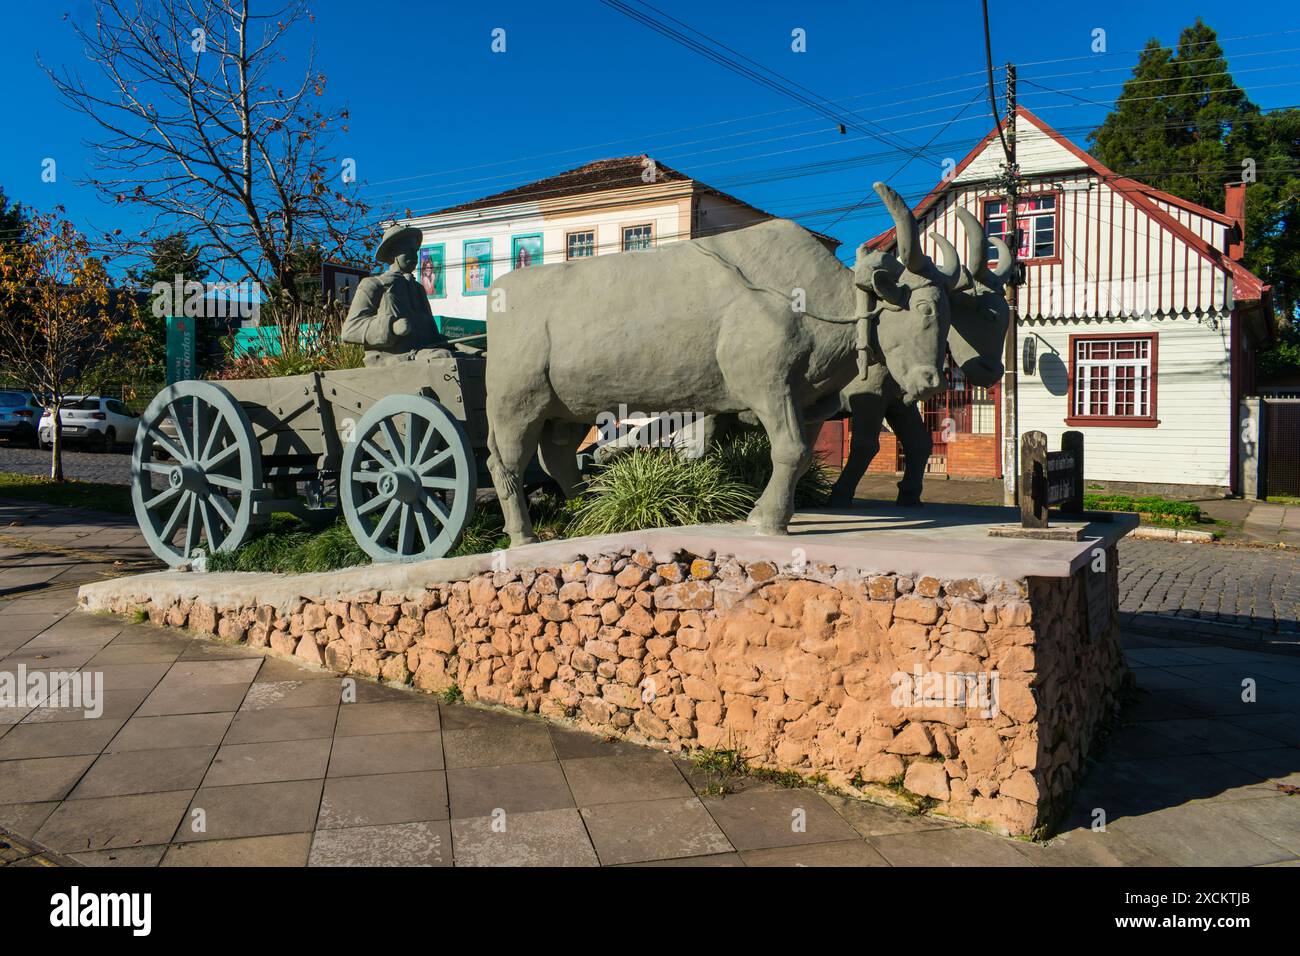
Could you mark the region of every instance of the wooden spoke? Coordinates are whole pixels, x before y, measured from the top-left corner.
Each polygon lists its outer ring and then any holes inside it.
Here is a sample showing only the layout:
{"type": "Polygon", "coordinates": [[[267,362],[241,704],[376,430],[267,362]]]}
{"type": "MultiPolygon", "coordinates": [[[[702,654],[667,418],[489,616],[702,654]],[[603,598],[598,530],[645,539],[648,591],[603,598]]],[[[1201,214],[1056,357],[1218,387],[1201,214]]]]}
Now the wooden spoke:
{"type": "Polygon", "coordinates": [[[400,516],[398,538],[398,552],[404,555],[414,553],[414,524],[411,519],[412,508],[408,506],[403,506],[400,511],[400,516]]]}
{"type": "Polygon", "coordinates": [[[373,542],[383,543],[392,531],[401,505],[397,500],[389,500],[387,508],[370,537],[373,542]]]}
{"type": "Polygon", "coordinates": [[[417,469],[421,474],[425,474],[447,462],[452,459],[454,453],[452,448],[447,448],[440,452],[432,458],[418,466],[417,469]]]}
{"type": "Polygon", "coordinates": [[[229,501],[224,497],[218,494],[212,494],[209,499],[209,503],[217,513],[228,528],[234,528],[236,521],[236,511],[229,501]]]}
{"type": "Polygon", "coordinates": [[[172,458],[178,462],[182,462],[187,458],[186,454],[178,449],[160,430],[150,427],[146,433],[148,438],[156,444],[162,447],[165,452],[172,458]]]}
{"type": "Polygon", "coordinates": [[[145,509],[152,510],[162,505],[175,498],[182,493],[182,489],[178,487],[170,487],[170,486],[145,503],[145,509]]]}
{"type": "Polygon", "coordinates": [[[169,542],[175,533],[186,510],[187,500],[192,497],[191,493],[183,492],[181,497],[163,528],[160,537],[165,541],[169,542]]]}
{"type": "Polygon", "coordinates": [[[362,447],[366,450],[373,460],[380,464],[382,468],[390,469],[395,468],[397,463],[389,458],[381,449],[368,439],[363,439],[361,443],[362,447]]]}
{"type": "Polygon", "coordinates": [[[447,490],[455,490],[457,487],[457,482],[455,478],[448,478],[426,475],[421,478],[421,484],[427,488],[435,488],[447,490]]]}

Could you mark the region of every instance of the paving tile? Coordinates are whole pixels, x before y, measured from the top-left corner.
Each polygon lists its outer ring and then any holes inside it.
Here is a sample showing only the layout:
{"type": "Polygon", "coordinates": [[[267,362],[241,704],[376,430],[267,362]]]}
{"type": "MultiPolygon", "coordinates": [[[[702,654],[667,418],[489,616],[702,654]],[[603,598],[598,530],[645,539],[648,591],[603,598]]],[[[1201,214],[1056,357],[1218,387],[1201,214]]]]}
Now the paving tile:
{"type": "Polygon", "coordinates": [[[758,867],[865,867],[890,865],[878,852],[862,839],[853,839],[833,842],[742,850],[740,856],[744,865],[758,867]]]}
{"type": "Polygon", "coordinates": [[[247,660],[262,659],[264,655],[259,650],[240,645],[226,644],[210,638],[204,638],[193,641],[181,654],[178,662],[194,661],[247,660]]]}
{"type": "Polygon", "coordinates": [[[967,866],[994,867],[1025,866],[1030,865],[1029,861],[1015,850],[1010,839],[999,837],[984,831],[970,828],[949,828],[920,832],[884,835],[870,838],[871,845],[893,866],[967,866]]]}
{"type": "Polygon", "coordinates": [[[179,661],[171,667],[164,680],[165,684],[177,686],[179,685],[248,684],[252,683],[261,665],[262,658],[259,656],[252,659],[189,662],[179,661]]]}
{"type": "Polygon", "coordinates": [[[28,803],[63,799],[96,759],[94,755],[76,755],[55,757],[12,760],[0,763],[0,804],[28,803]]]}
{"type": "Polygon", "coordinates": [[[132,716],[149,693],[147,688],[104,690],[98,694],[94,707],[89,710],[80,707],[49,705],[38,707],[29,712],[24,718],[24,723],[47,723],[101,718],[125,720],[132,716]],[[99,711],[99,718],[87,717],[87,713],[99,711]]]}
{"type": "Polygon", "coordinates": [[[1141,649],[1127,649],[1124,654],[1131,665],[1150,666],[1159,666],[1202,663],[1203,659],[1185,651],[1171,648],[1145,648],[1141,649]]]}
{"type": "Polygon", "coordinates": [[[173,844],[168,849],[161,862],[162,867],[298,867],[306,865],[312,837],[311,833],[303,832],[173,844]]]}
{"type": "Polygon", "coordinates": [[[445,821],[425,821],[400,824],[320,830],[314,834],[308,866],[356,866],[375,867],[452,866],[451,825],[445,821]]]}
{"type": "Polygon", "coordinates": [[[266,656],[257,676],[258,681],[285,681],[340,680],[337,673],[318,668],[310,667],[291,659],[266,656]]]}
{"type": "Polygon", "coordinates": [[[149,643],[119,643],[115,641],[91,657],[87,662],[89,667],[107,666],[115,664],[172,663],[179,657],[183,648],[171,644],[149,643]]]}
{"type": "Polygon", "coordinates": [[[5,671],[14,672],[21,665],[29,671],[75,671],[88,663],[98,653],[93,649],[78,647],[53,647],[40,649],[24,647],[20,652],[8,655],[0,665],[5,671]]]}
{"type": "Polygon", "coordinates": [[[596,866],[599,862],[579,812],[573,808],[511,814],[501,828],[501,822],[489,817],[452,820],[451,825],[455,862],[457,866],[481,867],[486,866],[541,867],[596,866]]]}
{"type": "Polygon", "coordinates": [[[169,676],[152,690],[137,712],[139,716],[161,716],[165,715],[231,712],[239,709],[245,696],[247,684],[178,685],[169,683],[169,676]]]}
{"type": "Polygon", "coordinates": [[[563,771],[557,762],[500,766],[455,769],[447,771],[447,783],[451,817],[455,819],[488,816],[493,814],[510,816],[518,813],[568,808],[576,805],[563,771]]]}
{"type": "Polygon", "coordinates": [[[175,842],[191,842],[279,834],[308,833],[315,827],[321,796],[322,780],[301,780],[220,787],[204,787],[194,794],[185,822],[178,831],[175,842]],[[206,829],[195,829],[200,821],[206,829]],[[195,816],[198,810],[204,811],[201,816],[195,816]]]}
{"type": "Polygon", "coordinates": [[[1202,682],[1190,676],[1177,674],[1171,671],[1155,667],[1144,667],[1133,671],[1139,689],[1152,691],[1176,689],[1189,689],[1202,686],[1202,682]]]}
{"type": "Polygon", "coordinates": [[[444,730],[442,734],[445,760],[449,768],[488,766],[545,761],[554,761],[556,757],[547,728],[538,721],[521,721],[511,725],[497,725],[444,730]]]}
{"type": "Polygon", "coordinates": [[[1263,799],[1235,802],[1216,808],[1220,816],[1237,823],[1283,848],[1294,856],[1300,856],[1300,800],[1297,796],[1280,794],[1263,799]]]}
{"type": "Polygon", "coordinates": [[[702,856],[650,861],[622,864],[618,864],[619,867],[654,868],[678,867],[697,868],[730,867],[742,867],[746,865],[740,854],[733,852],[711,854],[702,856]]]}
{"type": "Polygon", "coordinates": [[[294,780],[309,780],[323,778],[329,761],[331,742],[329,738],[243,744],[225,744],[218,750],[203,782],[204,787],[215,787],[294,780]]]}
{"type": "Polygon", "coordinates": [[[550,725],[549,730],[557,756],[562,760],[615,756],[643,756],[654,751],[647,747],[621,738],[550,725]]]}
{"type": "Polygon", "coordinates": [[[413,701],[409,702],[359,703],[344,704],[340,706],[336,736],[343,737],[404,732],[426,732],[439,730],[439,712],[436,702],[413,701]]]}
{"type": "Polygon", "coordinates": [[[128,847],[71,854],[71,858],[88,867],[109,868],[146,868],[158,866],[168,846],[160,845],[128,847]]]}
{"type": "Polygon", "coordinates": [[[1273,743],[1271,739],[1231,723],[1225,719],[1192,718],[1154,722],[1148,725],[1152,731],[1166,736],[1189,748],[1188,752],[1201,753],[1217,753],[1268,748],[1273,743]]]}
{"type": "Polygon", "coordinates": [[[1057,835],[1045,843],[1017,840],[1009,841],[1009,845],[1033,866],[1071,867],[1168,866],[1168,861],[1149,847],[1133,840],[1130,835],[1112,827],[1105,830],[1095,830],[1086,826],[1072,829],[1057,835]]]}
{"type": "Polygon", "coordinates": [[[68,853],[167,843],[177,830],[193,792],[185,791],[129,795],[66,801],[52,813],[35,835],[35,839],[56,852],[68,853]]]}
{"type": "Polygon", "coordinates": [[[49,816],[59,805],[59,800],[55,800],[10,804],[0,804],[0,827],[21,835],[34,834],[49,816]]]}
{"type": "Polygon", "coordinates": [[[131,718],[107,747],[108,752],[160,749],[197,746],[219,745],[226,734],[234,714],[230,713],[182,715],[131,718]]]}
{"type": "Polygon", "coordinates": [[[14,727],[0,740],[0,761],[22,758],[63,756],[100,753],[124,724],[123,720],[100,718],[39,724],[21,724],[14,727]]]}
{"type": "Polygon", "coordinates": [[[69,800],[141,793],[198,789],[217,749],[213,746],[153,750],[136,750],[105,753],[96,760],[69,796],[69,800]]]}
{"type": "Polygon", "coordinates": [[[405,773],[330,778],[326,781],[318,825],[320,829],[440,820],[448,819],[447,787],[444,773],[429,771],[405,773]]]}
{"type": "Polygon", "coordinates": [[[1277,782],[1294,786],[1300,786],[1300,750],[1294,747],[1285,747],[1221,754],[1217,756],[1223,761],[1248,772],[1251,778],[1268,787],[1277,782]]]}
{"type": "Polygon", "coordinates": [[[724,796],[703,797],[702,802],[733,846],[740,851],[752,849],[813,843],[825,843],[856,839],[859,835],[815,791],[808,789],[785,789],[763,792],[752,791],[724,796]]]}
{"type": "Polygon", "coordinates": [[[251,684],[241,706],[240,710],[261,710],[294,707],[327,706],[341,702],[341,680],[293,680],[259,681],[251,684]]]}
{"type": "Polygon", "coordinates": [[[249,743],[329,737],[333,736],[338,709],[337,705],[294,708],[280,708],[252,711],[242,711],[235,715],[225,742],[230,743],[249,743]]]}
{"type": "Polygon", "coordinates": [[[102,674],[103,684],[106,691],[133,689],[150,689],[157,685],[171,666],[165,662],[150,662],[148,663],[130,663],[92,666],[85,669],[102,674]]]}
{"type": "Polygon", "coordinates": [[[601,861],[604,865],[707,855],[732,851],[732,846],[698,798],[691,797],[600,805],[582,808],[581,814],[601,861]]]}
{"type": "Polygon", "coordinates": [[[671,758],[665,754],[643,751],[642,755],[593,757],[563,761],[562,766],[578,806],[676,797],[685,798],[692,796],[695,792],[682,776],[671,758]]]}
{"type": "MultiPolygon", "coordinates": [[[[1175,866],[1254,866],[1294,858],[1294,854],[1230,816],[1229,812],[1236,804],[1178,806],[1117,821],[1110,826],[1175,866]]],[[[1250,805],[1259,801],[1242,801],[1250,805]]]]}
{"type": "Polygon", "coordinates": [[[491,708],[463,703],[440,704],[441,730],[458,730],[476,728],[503,728],[507,729],[530,726],[552,726],[535,718],[524,717],[516,712],[508,712],[491,708]]]}
{"type": "Polygon", "coordinates": [[[892,808],[831,793],[819,793],[820,797],[833,809],[863,838],[889,834],[914,832],[953,827],[956,823],[932,816],[915,814],[901,808],[892,808]]]}
{"type": "Polygon", "coordinates": [[[395,733],[347,737],[335,737],[329,763],[328,775],[332,777],[434,770],[443,770],[443,759],[440,733],[395,733]]]}

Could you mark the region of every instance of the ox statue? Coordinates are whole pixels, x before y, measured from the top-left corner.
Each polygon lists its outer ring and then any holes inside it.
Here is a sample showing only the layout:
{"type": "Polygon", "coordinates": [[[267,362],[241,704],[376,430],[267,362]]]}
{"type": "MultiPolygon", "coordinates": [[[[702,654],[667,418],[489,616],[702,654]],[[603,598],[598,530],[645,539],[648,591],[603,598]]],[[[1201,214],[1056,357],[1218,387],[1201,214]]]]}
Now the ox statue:
{"type": "MultiPolygon", "coordinates": [[[[1003,356],[1010,312],[1003,287],[1012,263],[1010,253],[1001,239],[986,240],[982,226],[970,212],[960,207],[956,212],[966,234],[968,250],[959,283],[949,296],[950,324],[947,343],[952,359],[970,384],[986,388],[997,383],[1003,375],[1003,356]],[[991,269],[988,264],[989,245],[997,253],[997,263],[991,269]]],[[[866,376],[853,381],[841,391],[842,411],[852,416],[850,453],[832,491],[831,504],[836,507],[850,507],[858,483],[877,452],[882,421],[887,421],[903,448],[905,463],[904,474],[898,485],[897,505],[920,506],[925,467],[932,450],[932,436],[917,406],[884,366],[873,366],[866,376]]],[[[915,247],[914,239],[906,240],[898,230],[899,249],[915,247]]]]}
{"type": "Polygon", "coordinates": [[[665,412],[676,409],[705,415],[751,413],[770,437],[773,474],[748,519],[763,534],[784,534],[792,514],[794,485],[809,463],[817,426],[840,406],[839,392],[856,376],[883,362],[905,401],[916,402],[940,391],[949,320],[949,293],[962,279],[962,267],[950,244],[936,236],[942,262],[935,264],[920,251],[915,221],[903,200],[883,183],[874,186],[894,218],[900,240],[898,257],[860,248],[854,270],[846,269],[814,236],[790,221],[773,220],[739,230],[641,251],[510,271],[491,285],[486,374],[489,467],[513,546],[534,541],[521,475],[536,449],[545,468],[564,490],[578,485],[575,452],[589,424],[620,405],[665,412]]]}

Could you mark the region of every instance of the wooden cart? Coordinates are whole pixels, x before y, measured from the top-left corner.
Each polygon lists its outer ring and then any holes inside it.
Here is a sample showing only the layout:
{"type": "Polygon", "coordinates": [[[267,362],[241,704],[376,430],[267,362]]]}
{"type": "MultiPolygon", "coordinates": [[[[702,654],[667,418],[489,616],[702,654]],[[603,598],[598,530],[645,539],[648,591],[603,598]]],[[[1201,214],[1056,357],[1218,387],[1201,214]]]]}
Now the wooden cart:
{"type": "Polygon", "coordinates": [[[201,546],[216,551],[232,551],[275,512],[289,512],[307,519],[330,519],[340,510],[359,545],[376,561],[409,561],[442,556],[455,546],[473,513],[477,489],[490,483],[485,471],[487,440],[484,381],[485,357],[471,353],[423,357],[384,366],[235,381],[181,381],[159,392],[143,414],[133,451],[133,500],[137,519],[154,553],[174,567],[187,562],[201,546]]]}

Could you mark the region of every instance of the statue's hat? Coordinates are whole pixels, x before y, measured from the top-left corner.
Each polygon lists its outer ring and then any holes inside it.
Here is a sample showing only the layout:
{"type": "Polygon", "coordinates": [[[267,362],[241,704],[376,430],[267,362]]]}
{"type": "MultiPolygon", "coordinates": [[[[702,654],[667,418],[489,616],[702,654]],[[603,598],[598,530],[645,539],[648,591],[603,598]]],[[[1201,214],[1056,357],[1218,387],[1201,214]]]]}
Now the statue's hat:
{"type": "Polygon", "coordinates": [[[376,252],[376,259],[382,263],[389,264],[393,262],[398,252],[407,247],[417,250],[423,238],[423,231],[417,227],[396,223],[386,229],[376,252]]]}

